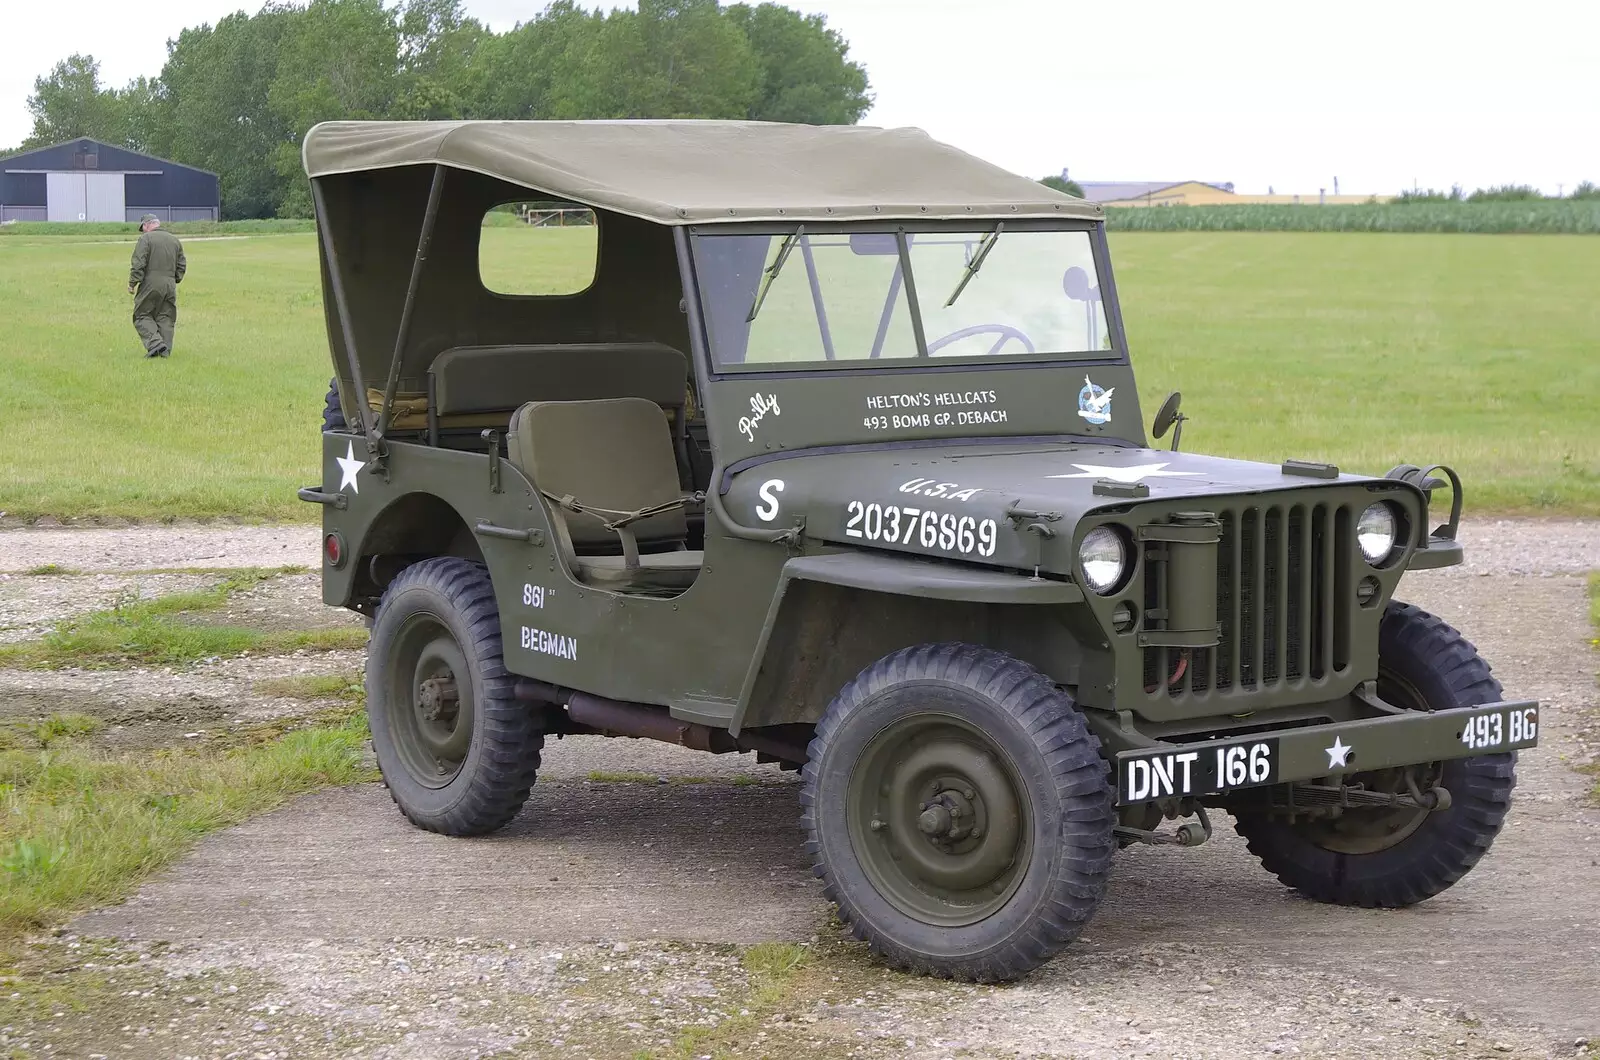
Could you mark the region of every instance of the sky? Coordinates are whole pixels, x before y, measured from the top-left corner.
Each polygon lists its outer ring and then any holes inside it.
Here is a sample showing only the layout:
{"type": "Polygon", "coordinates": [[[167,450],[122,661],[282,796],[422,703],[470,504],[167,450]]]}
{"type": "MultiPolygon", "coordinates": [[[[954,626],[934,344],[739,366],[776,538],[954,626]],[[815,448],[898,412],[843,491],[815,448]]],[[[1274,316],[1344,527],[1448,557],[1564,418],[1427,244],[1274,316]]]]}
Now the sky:
{"type": "MultiPolygon", "coordinates": [[[[1066,170],[1076,180],[1232,182],[1239,192],[1317,193],[1393,193],[1405,188],[1528,183],[1552,195],[1584,179],[1600,183],[1600,4],[1592,0],[1529,0],[1490,7],[1481,0],[1354,0],[1247,2],[1144,0],[1137,4],[1075,4],[1062,0],[788,0],[789,6],[825,15],[867,69],[876,101],[865,124],[915,127],[1006,168],[1037,177],[1066,170]]],[[[186,27],[261,6],[258,0],[178,0],[146,5],[117,0],[58,0],[48,3],[8,3],[0,80],[0,149],[19,143],[32,127],[24,105],[34,78],[73,51],[92,53],[110,85],[160,72],[167,40],[186,27]]],[[[464,0],[467,12],[501,31],[534,16],[541,0],[464,0]]]]}

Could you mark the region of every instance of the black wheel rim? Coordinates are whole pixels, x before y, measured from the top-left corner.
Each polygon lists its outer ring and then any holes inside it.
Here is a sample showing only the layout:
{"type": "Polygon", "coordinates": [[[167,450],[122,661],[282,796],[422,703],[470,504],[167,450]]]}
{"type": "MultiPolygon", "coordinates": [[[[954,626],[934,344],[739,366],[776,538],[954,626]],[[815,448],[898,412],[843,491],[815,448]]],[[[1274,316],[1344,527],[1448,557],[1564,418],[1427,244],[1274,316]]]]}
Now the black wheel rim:
{"type": "MultiPolygon", "coordinates": [[[[1303,826],[1307,837],[1319,847],[1337,853],[1360,855],[1377,853],[1397,846],[1416,832],[1433,812],[1413,807],[1347,809],[1337,817],[1312,821],[1303,826]]],[[[1364,785],[1368,790],[1394,794],[1406,794],[1414,786],[1423,792],[1441,783],[1444,763],[1434,762],[1417,765],[1362,772],[1346,779],[1344,783],[1364,785]]],[[[1426,699],[1415,685],[1389,670],[1380,667],[1378,693],[1386,702],[1412,710],[1427,711],[1426,699]]]]}
{"type": "Polygon", "coordinates": [[[1026,792],[1010,759],[992,739],[975,726],[948,714],[920,714],[894,722],[870,740],[851,774],[846,795],[849,831],[855,854],[876,891],[897,910],[920,921],[950,928],[970,924],[992,915],[1010,900],[1026,873],[1032,849],[1032,818],[1026,792]]]}
{"type": "Polygon", "coordinates": [[[460,772],[471,750],[474,715],[471,670],[457,642],[441,619],[427,612],[409,616],[396,634],[388,663],[387,697],[381,705],[398,758],[412,780],[426,787],[440,788],[450,784],[460,772]]]}

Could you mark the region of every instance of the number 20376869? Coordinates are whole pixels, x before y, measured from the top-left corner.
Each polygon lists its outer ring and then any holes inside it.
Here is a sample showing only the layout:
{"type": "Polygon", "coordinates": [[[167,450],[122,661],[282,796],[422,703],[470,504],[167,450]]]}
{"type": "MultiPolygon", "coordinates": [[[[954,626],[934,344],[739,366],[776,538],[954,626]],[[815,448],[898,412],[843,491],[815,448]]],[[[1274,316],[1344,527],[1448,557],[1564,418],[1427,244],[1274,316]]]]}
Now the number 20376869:
{"type": "Polygon", "coordinates": [[[995,520],[937,512],[930,509],[854,501],[847,503],[846,537],[918,546],[926,550],[989,557],[995,553],[997,542],[997,524],[995,520]]]}

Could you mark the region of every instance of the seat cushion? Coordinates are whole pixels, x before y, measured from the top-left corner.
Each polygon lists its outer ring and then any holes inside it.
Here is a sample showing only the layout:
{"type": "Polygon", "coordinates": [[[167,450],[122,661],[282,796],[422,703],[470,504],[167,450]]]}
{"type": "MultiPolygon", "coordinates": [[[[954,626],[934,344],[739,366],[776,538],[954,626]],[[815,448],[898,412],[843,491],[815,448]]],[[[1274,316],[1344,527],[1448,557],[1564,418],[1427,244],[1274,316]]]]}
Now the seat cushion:
{"type": "Polygon", "coordinates": [[[697,577],[703,562],[703,551],[678,551],[640,555],[640,568],[627,571],[623,556],[584,556],[577,559],[577,574],[580,581],[599,589],[634,592],[680,592],[689,588],[697,577]]]}
{"type": "MultiPolygon", "coordinates": [[[[681,494],[676,456],[668,423],[657,403],[640,397],[589,401],[533,402],[521,407],[513,417],[507,441],[508,457],[542,492],[559,498],[569,496],[583,505],[622,512],[636,511],[677,500],[681,494]]],[[[615,549],[620,537],[594,515],[561,510],[576,553],[615,549]]],[[[640,544],[682,542],[687,536],[687,519],[681,507],[630,524],[640,544]]]]}

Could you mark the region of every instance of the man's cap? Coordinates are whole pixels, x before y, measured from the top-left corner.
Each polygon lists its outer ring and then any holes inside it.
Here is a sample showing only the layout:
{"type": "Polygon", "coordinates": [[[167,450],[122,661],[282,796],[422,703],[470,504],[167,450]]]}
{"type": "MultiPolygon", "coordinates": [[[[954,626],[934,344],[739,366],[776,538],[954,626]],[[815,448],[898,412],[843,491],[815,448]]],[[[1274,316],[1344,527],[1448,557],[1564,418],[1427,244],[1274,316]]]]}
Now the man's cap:
{"type": "Polygon", "coordinates": [[[155,215],[151,213],[146,213],[140,217],[139,222],[140,226],[153,222],[159,222],[159,218],[155,215]]]}

